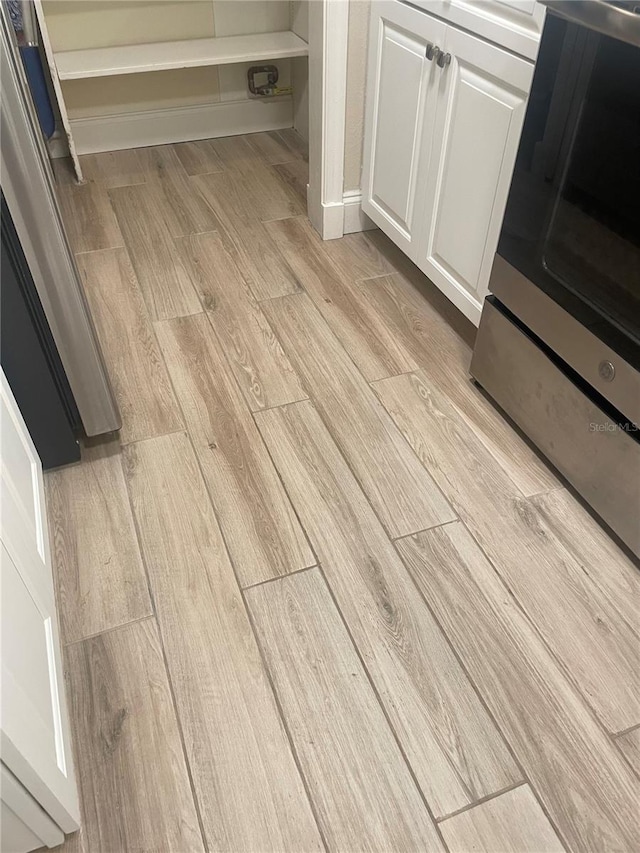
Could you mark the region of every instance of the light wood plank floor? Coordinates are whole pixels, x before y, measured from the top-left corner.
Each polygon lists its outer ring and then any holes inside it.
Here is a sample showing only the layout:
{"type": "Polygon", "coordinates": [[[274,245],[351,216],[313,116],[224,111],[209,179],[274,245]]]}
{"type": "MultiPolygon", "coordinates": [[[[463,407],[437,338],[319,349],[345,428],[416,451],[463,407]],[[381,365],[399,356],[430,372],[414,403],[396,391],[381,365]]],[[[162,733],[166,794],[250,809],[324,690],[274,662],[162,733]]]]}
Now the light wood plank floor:
{"type": "Polygon", "coordinates": [[[636,565],[467,376],[475,330],[378,230],[323,243],[303,216],[307,163],[304,143],[292,130],[86,156],[86,185],[75,187],[63,162],[56,163],[62,209],[124,420],[121,434],[85,443],[81,464],[47,474],[47,497],[84,827],[65,842],[64,853],[120,853],[124,851],[239,853],[406,853],[637,853],[640,757],[640,576],[636,565]]]}

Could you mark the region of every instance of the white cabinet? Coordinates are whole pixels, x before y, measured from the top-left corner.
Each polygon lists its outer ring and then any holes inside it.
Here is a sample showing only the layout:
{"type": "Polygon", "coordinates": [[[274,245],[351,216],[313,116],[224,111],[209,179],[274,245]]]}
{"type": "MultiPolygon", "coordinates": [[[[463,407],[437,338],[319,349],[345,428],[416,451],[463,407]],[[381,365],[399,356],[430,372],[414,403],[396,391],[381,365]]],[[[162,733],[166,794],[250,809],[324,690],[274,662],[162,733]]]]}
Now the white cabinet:
{"type": "Polygon", "coordinates": [[[478,324],[499,234],[533,73],[533,64],[491,43],[394,0],[372,6],[363,188],[363,209],[472,322],[478,324]]]}
{"type": "Polygon", "coordinates": [[[364,154],[365,196],[368,207],[362,207],[403,250],[411,255],[415,226],[414,207],[419,156],[428,156],[437,91],[436,65],[426,59],[426,51],[445,39],[446,24],[398,3],[379,5],[380,14],[373,13],[376,30],[370,32],[372,60],[369,65],[369,81],[371,97],[368,133],[364,154]]]}
{"type": "Polygon", "coordinates": [[[79,809],[72,760],[47,528],[41,464],[4,375],[0,371],[1,487],[0,557],[1,607],[1,684],[0,750],[3,766],[2,809],[12,828],[15,849],[21,849],[18,836],[26,843],[29,832],[45,843],[56,843],[55,828],[70,833],[79,827],[79,809]],[[24,795],[14,802],[9,802],[10,784],[5,780],[14,780],[24,795]],[[20,826],[29,814],[38,816],[37,826],[20,826]],[[32,798],[33,808],[24,805],[32,798]]]}

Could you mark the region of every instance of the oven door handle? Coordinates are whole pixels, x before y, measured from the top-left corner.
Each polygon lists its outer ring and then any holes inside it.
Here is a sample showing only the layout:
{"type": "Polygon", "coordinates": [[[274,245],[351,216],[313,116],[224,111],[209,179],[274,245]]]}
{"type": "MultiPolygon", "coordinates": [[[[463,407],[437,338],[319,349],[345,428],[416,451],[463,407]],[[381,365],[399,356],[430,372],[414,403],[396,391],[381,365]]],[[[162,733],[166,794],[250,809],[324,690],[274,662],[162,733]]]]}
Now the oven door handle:
{"type": "Polygon", "coordinates": [[[612,5],[604,0],[540,0],[540,2],[555,13],[569,21],[582,25],[587,28],[633,45],[640,46],[640,14],[612,5]]]}

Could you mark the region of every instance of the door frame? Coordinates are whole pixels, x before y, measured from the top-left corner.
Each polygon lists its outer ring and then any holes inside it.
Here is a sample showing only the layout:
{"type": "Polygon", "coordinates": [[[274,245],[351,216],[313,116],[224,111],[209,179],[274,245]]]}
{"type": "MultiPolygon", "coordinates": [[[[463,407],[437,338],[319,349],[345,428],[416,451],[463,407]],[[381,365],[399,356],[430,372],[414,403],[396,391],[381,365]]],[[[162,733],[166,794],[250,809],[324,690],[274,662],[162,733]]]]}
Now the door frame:
{"type": "Polygon", "coordinates": [[[308,0],[309,4],[309,182],[307,204],[309,219],[323,239],[335,239],[344,236],[344,172],[349,4],[358,0],[308,0]]]}

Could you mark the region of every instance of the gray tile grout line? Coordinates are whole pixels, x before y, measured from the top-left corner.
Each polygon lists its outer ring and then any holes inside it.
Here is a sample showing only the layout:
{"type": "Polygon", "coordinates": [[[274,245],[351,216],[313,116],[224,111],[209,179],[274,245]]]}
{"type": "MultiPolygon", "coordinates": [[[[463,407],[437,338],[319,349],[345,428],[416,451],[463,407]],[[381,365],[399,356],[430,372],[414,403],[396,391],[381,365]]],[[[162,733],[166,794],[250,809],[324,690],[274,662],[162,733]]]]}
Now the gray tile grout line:
{"type": "MultiPolygon", "coordinates": [[[[201,810],[200,800],[197,794],[193,773],[187,749],[182,720],[179,710],[166,650],[166,644],[160,618],[158,618],[153,587],[145,553],[142,544],[142,540],[124,464],[124,452],[121,452],[120,459],[139,551],[145,572],[150,599],[157,626],[159,639],[175,717],[181,743],[184,760],[199,827],[205,851],[210,850],[201,810]]],[[[184,429],[168,435],[185,434],[194,453],[193,446],[187,427],[187,422],[168,367],[165,356],[156,333],[155,322],[163,322],[152,318],[147,303],[143,300],[154,340],[165,370],[175,403],[180,414],[184,425],[184,429]]],[[[198,290],[196,295],[203,310],[198,313],[204,313],[204,308],[198,290]]],[[[138,277],[135,268],[131,265],[138,288],[138,277]]],[[[155,436],[145,441],[153,440],[163,436],[155,436]]],[[[128,247],[127,254],[131,263],[128,247]]],[[[171,237],[174,242],[177,238],[171,237]]]]}
{"type": "MultiPolygon", "coordinates": [[[[525,774],[520,762],[516,761],[515,756],[501,729],[497,724],[493,716],[489,711],[474,682],[469,676],[466,668],[462,664],[460,658],[453,647],[448,635],[444,631],[433,613],[421,591],[418,590],[421,597],[425,602],[428,609],[435,621],[442,635],[447,643],[451,648],[458,662],[482,705],[488,714],[507,749],[521,773],[524,781],[528,783],[539,802],[539,798],[526,774],[525,774]]],[[[385,526],[382,522],[377,511],[370,501],[363,489],[358,478],[349,461],[344,454],[333,434],[322,415],[318,410],[312,397],[311,396],[310,401],[314,409],[318,415],[328,433],[331,440],[336,447],[341,457],[354,478],[360,491],[363,495],[367,503],[370,507],[384,533],[391,542],[395,548],[395,541],[390,536],[385,526]]],[[[326,577],[322,568],[322,561],[319,559],[319,565],[326,583],[336,606],[346,627],[352,642],[359,656],[361,658],[359,650],[353,638],[342,613],[333,594],[333,591],[326,577]]],[[[384,410],[388,414],[402,438],[408,445],[410,449],[416,456],[420,464],[427,472],[431,477],[430,473],[420,458],[415,452],[389,413],[386,408],[376,395],[376,398],[384,410]]],[[[401,746],[400,747],[404,758],[417,786],[422,798],[426,805],[426,798],[421,788],[418,783],[413,770],[401,746]]],[[[375,694],[386,716],[395,738],[399,745],[399,739],[395,729],[392,724],[387,715],[384,706],[381,701],[378,693],[374,686],[375,694]]],[[[462,523],[461,519],[457,518],[442,525],[435,525],[427,530],[432,530],[438,527],[457,522],[462,523]]],[[[438,488],[449,506],[453,509],[450,502],[436,483],[433,481],[436,488],[438,488]]],[[[399,557],[401,561],[412,581],[415,584],[413,577],[406,567],[400,554],[399,557]]],[[[343,345],[337,337],[327,322],[330,331],[336,338],[339,346],[344,349],[343,345]]],[[[364,378],[359,370],[358,366],[354,362],[354,366],[365,384],[369,385],[364,378]]],[[[545,808],[542,809],[550,821],[551,825],[555,828],[555,823],[549,817],[545,808]]],[[[277,408],[285,408],[285,406],[297,405],[297,403],[290,403],[277,408]]],[[[369,678],[373,686],[373,681],[369,675],[368,670],[365,665],[365,670],[369,678]]],[[[308,293],[304,290],[314,306],[318,310],[308,293]]],[[[345,350],[349,358],[353,362],[349,353],[345,350]]],[[[326,323],[325,318],[321,315],[322,321],[326,323]]],[[[427,806],[430,814],[432,814],[429,806],[427,806]]],[[[411,533],[406,536],[416,535],[411,533]]],[[[432,818],[436,826],[435,818],[432,818]]],[[[306,401],[297,401],[301,403],[306,401]]],[[[255,418],[256,413],[253,413],[255,418]]],[[[277,465],[275,470],[278,470],[277,465]]],[[[398,538],[405,538],[404,536],[398,538]]],[[[562,838],[561,834],[558,836],[562,838]]],[[[303,530],[305,529],[303,525],[303,530]]],[[[313,549],[315,554],[315,549],[313,549]]]]}
{"type": "Polygon", "coordinates": [[[297,400],[292,400],[275,405],[262,408],[254,410],[250,410],[250,414],[254,417],[263,413],[281,409],[298,403],[307,402],[311,401],[311,397],[307,396],[297,400]]]}
{"type": "MultiPolygon", "coordinates": [[[[285,486],[284,482],[267,446],[255,418],[256,412],[252,411],[244,394],[228,358],[224,344],[214,326],[211,318],[204,307],[202,313],[206,317],[208,325],[212,332],[218,345],[223,361],[223,365],[229,381],[234,387],[240,400],[245,407],[248,415],[251,419],[258,435],[262,446],[265,450],[278,480],[297,520],[301,530],[309,547],[310,551],[317,564],[317,555],[311,544],[309,537],[299,517],[296,509],[285,486]]],[[[193,440],[191,436],[181,403],[174,384],[171,375],[164,352],[157,338],[154,326],[154,334],[158,348],[163,361],[176,402],[185,423],[185,430],[190,440],[204,479],[204,474],[193,440]]],[[[282,404],[279,406],[270,408],[279,408],[286,405],[292,405],[299,402],[305,402],[310,399],[308,397],[303,400],[282,404]]],[[[282,349],[282,346],[271,326],[267,317],[263,315],[265,320],[282,349]]],[[[212,500],[208,485],[205,477],[205,482],[213,508],[217,519],[218,515],[212,500]]],[[[254,298],[250,287],[242,275],[240,276],[247,286],[252,298],[254,298]]],[[[218,519],[218,523],[222,532],[223,527],[218,519]]],[[[238,584],[241,590],[243,588],[238,579],[238,584]]],[[[199,292],[196,293],[202,304],[199,292]]],[[[257,411],[270,411],[268,408],[257,411]]],[[[156,322],[171,322],[170,320],[156,322]]],[[[300,381],[304,391],[304,385],[300,381]]],[[[310,567],[301,567],[304,569],[310,567]]],[[[229,555],[231,559],[230,551],[229,555]]]]}
{"type": "Polygon", "coordinates": [[[252,620],[252,616],[239,581],[238,574],[234,560],[229,549],[226,536],[221,524],[211,495],[211,491],[203,470],[191,435],[187,430],[187,438],[192,452],[214,516],[216,520],[222,541],[228,557],[238,591],[241,598],[251,631],[259,653],[262,665],[273,695],[279,717],[286,733],[293,759],[297,769],[310,806],[311,811],[324,847],[328,852],[328,848],[305,777],[302,772],[297,754],[272,681],[270,672],[267,666],[252,620]]]}
{"type": "MultiPolygon", "coordinates": [[[[474,682],[469,676],[466,667],[463,666],[460,658],[453,646],[448,636],[443,629],[439,621],[435,616],[421,590],[418,587],[418,592],[432,616],[437,626],[445,641],[452,650],[455,657],[462,669],[462,671],[472,687],[483,707],[489,716],[507,749],[521,773],[524,781],[528,783],[533,790],[532,786],[520,763],[515,758],[514,754],[501,729],[497,724],[493,716],[489,711],[474,682]]],[[[341,456],[354,479],[367,504],[371,509],[384,534],[389,540],[396,551],[403,566],[412,583],[417,587],[417,585],[411,573],[407,568],[402,557],[397,550],[395,541],[391,539],[376,510],[370,502],[349,462],[345,457],[328,427],[322,418],[321,413],[317,411],[313,400],[310,400],[311,404],[321,420],[331,440],[341,456]]],[[[351,641],[359,656],[371,683],[378,701],[381,706],[397,742],[400,745],[399,737],[391,721],[388,716],[383,703],[361,655],[358,647],[352,635],[349,627],[335,596],[332,588],[325,574],[322,564],[322,560],[318,559],[318,564],[335,605],[336,606],[345,625],[351,641]]],[[[426,798],[418,782],[412,767],[402,747],[400,746],[402,754],[416,783],[421,796],[426,805],[426,798]]],[[[427,528],[428,531],[433,530],[439,527],[454,523],[463,523],[458,517],[457,519],[427,528]]],[[[435,825],[437,825],[436,821],[432,814],[430,807],[427,806],[435,825]]],[[[399,538],[405,538],[409,536],[416,535],[411,533],[399,538]]],[[[295,402],[288,405],[297,405],[295,402]]],[[[319,558],[314,548],[314,553],[319,558]]],[[[423,461],[419,459],[421,466],[423,461]]],[[[555,823],[551,823],[555,828],[555,823]]]]}
{"type": "Polygon", "coordinates": [[[527,779],[522,780],[511,784],[497,791],[480,798],[472,803],[466,805],[454,811],[436,819],[437,823],[440,824],[494,800],[498,799],[504,795],[523,787],[527,787],[531,790],[531,785],[527,779]]]}
{"type": "MultiPolygon", "coordinates": [[[[138,619],[79,640],[63,644],[63,654],[66,647],[89,639],[93,639],[127,625],[151,618],[155,620],[174,715],[179,736],[192,798],[200,832],[205,850],[209,849],[201,813],[199,800],[196,794],[192,771],[188,757],[182,723],[178,709],[171,675],[168,664],[161,625],[157,615],[157,610],[146,559],[142,546],[140,534],[124,466],[124,449],[129,445],[123,445],[120,439],[119,431],[116,431],[119,450],[118,460],[123,477],[129,510],[134,528],[137,546],[144,572],[152,613],[138,619]]],[[[155,343],[163,362],[175,401],[184,421],[184,416],[177,397],[155,332],[154,323],[144,298],[142,302],[155,343]]],[[[126,252],[133,271],[137,287],[139,288],[137,274],[131,262],[128,247],[120,247],[126,252]]],[[[182,434],[183,430],[173,432],[138,440],[147,441],[167,435],[182,434]]],[[[84,802],[80,783],[78,783],[80,802],[84,802]]],[[[129,442],[130,446],[138,442],[129,442]]],[[[72,736],[72,742],[76,737],[72,736]]]]}
{"type": "Polygon", "coordinates": [[[318,564],[317,562],[314,564],[300,568],[290,572],[275,576],[247,585],[241,587],[241,590],[244,592],[270,584],[276,581],[282,580],[308,571],[313,568],[317,568],[318,564]]]}
{"type": "MultiPolygon", "coordinates": [[[[139,443],[171,435],[177,435],[185,432],[187,427],[183,425],[181,428],[138,438],[126,441],[119,440],[119,445],[122,451],[127,447],[133,446],[139,443]]],[[[177,400],[175,400],[177,408],[179,404],[177,400]]],[[[180,413],[182,416],[182,412],[180,409],[180,413]]],[[[192,316],[199,316],[197,315],[189,315],[192,316]]]]}
{"type": "MultiPolygon", "coordinates": [[[[280,721],[285,731],[294,762],[300,777],[312,815],[317,827],[323,846],[328,853],[329,849],[320,823],[307,781],[302,771],[296,751],[268,668],[259,641],[238,575],[236,565],[228,546],[227,540],[211,495],[211,491],[203,470],[192,436],[187,428],[186,434],[198,471],[206,492],[208,501],[217,524],[239,594],[242,601],[251,631],[259,653],[262,665],[272,693],[280,721]]],[[[159,348],[179,409],[187,424],[184,412],[166,361],[165,353],[158,343],[159,348]]],[[[226,361],[226,356],[223,351],[224,362],[230,372],[230,378],[237,386],[237,381],[226,361]]],[[[246,401],[239,387],[238,392],[246,406],[246,401]]],[[[257,431],[260,436],[260,440],[264,443],[262,436],[254,422],[257,431]]],[[[316,559],[315,553],[310,545],[311,552],[316,559]]],[[[305,537],[307,532],[301,527],[305,537]]],[[[206,837],[203,830],[203,836],[206,844],[206,837]]],[[[164,654],[164,640],[162,640],[164,654]]],[[[214,334],[215,330],[210,326],[214,334]]]]}
{"type": "MultiPolygon", "coordinates": [[[[63,648],[66,648],[99,638],[144,621],[156,618],[151,600],[152,612],[113,626],[104,629],[79,638],[62,643],[63,648]]],[[[136,532],[136,544],[139,546],[136,532]]]]}
{"type": "Polygon", "coordinates": [[[128,497],[130,512],[132,517],[139,550],[146,577],[149,594],[156,623],[161,650],[175,718],[179,736],[188,779],[197,819],[205,851],[210,851],[201,811],[200,803],[196,790],[193,773],[189,759],[182,721],[179,711],[166,651],[166,646],[160,618],[158,618],[153,587],[147,561],[146,555],[142,546],[142,539],[138,522],[134,509],[132,497],[124,464],[124,457],[122,453],[120,457],[128,497]]]}
{"type": "MultiPolygon", "coordinates": [[[[400,440],[408,449],[409,453],[414,456],[431,481],[432,486],[437,490],[443,500],[457,516],[450,502],[406,437],[375,392],[371,384],[367,381],[359,367],[340,339],[317,306],[314,300],[302,283],[302,290],[319,316],[320,320],[327,328],[328,332],[335,340],[339,349],[342,350],[361,380],[364,387],[369,390],[388,418],[396,431],[400,440]]],[[[373,507],[369,498],[361,484],[358,477],[329,424],[327,419],[323,417],[316,404],[312,393],[309,398],[331,437],[355,478],[368,503],[373,507]]],[[[290,362],[291,358],[278,334],[271,328],[290,362]]],[[[383,529],[390,539],[391,533],[376,512],[376,516],[382,525],[383,529]]],[[[295,369],[295,365],[291,366],[295,369]]]]}
{"type": "MultiPolygon", "coordinates": [[[[395,541],[393,544],[409,576],[444,637],[463,672],[496,730],[499,734],[516,767],[522,775],[523,780],[529,785],[536,800],[567,850],[572,849],[566,842],[555,821],[551,817],[546,807],[531,780],[522,763],[518,758],[509,740],[505,735],[487,704],[482,693],[476,684],[475,680],[470,674],[453,642],[442,626],[428,601],[426,596],[418,584],[413,574],[406,565],[395,541]]],[[[470,536],[512,597],[512,592],[506,585],[481,546],[463,521],[459,520],[464,529],[470,536]]]]}
{"type": "Polygon", "coordinates": [[[395,537],[388,537],[392,543],[395,543],[421,534],[426,533],[438,528],[444,527],[448,525],[460,523],[461,519],[457,516],[455,518],[445,522],[438,523],[422,529],[414,531],[395,537]]]}
{"type": "MultiPolygon", "coordinates": [[[[511,596],[519,609],[529,624],[533,627],[534,631],[541,641],[557,665],[559,669],[568,682],[578,693],[583,704],[601,730],[608,734],[608,730],[600,720],[591,705],[587,702],[573,677],[563,663],[549,645],[537,625],[531,620],[523,606],[516,597],[498,569],[485,551],[483,546],[479,543],[476,537],[459,516],[458,519],[463,525],[493,569],[496,574],[511,596]]],[[[518,492],[517,497],[522,500],[531,503],[530,498],[524,495],[514,483],[514,487],[518,492]]],[[[379,400],[381,404],[403,436],[404,434],[397,425],[395,420],[385,407],[383,402],[379,400]]],[[[443,496],[454,512],[458,515],[455,508],[445,494],[440,490],[443,496]]],[[[416,452],[419,461],[422,466],[431,477],[429,470],[423,461],[416,452]]],[[[504,470],[498,461],[490,454],[492,459],[498,467],[504,470]]],[[[547,494],[558,489],[554,488],[540,494],[547,494]]],[[[405,536],[390,540],[394,543],[405,536]]],[[[426,530],[434,529],[442,525],[437,525],[426,530]]],[[[537,797],[537,793],[531,784],[532,789],[537,797]]],[[[411,371],[412,375],[419,371],[411,371]]],[[[382,382],[388,380],[376,380],[382,382]]],[[[389,377],[390,380],[395,377],[389,377]]],[[[408,439],[405,439],[408,444],[408,439]]],[[[536,496],[530,496],[531,498],[536,496]]]]}
{"type": "Polygon", "coordinates": [[[635,731],[640,728],[640,723],[637,723],[627,728],[616,732],[609,732],[611,737],[616,740],[634,732],[635,731]]]}
{"type": "Polygon", "coordinates": [[[380,694],[350,629],[346,619],[323,569],[322,563],[319,563],[318,569],[326,587],[332,602],[344,627],[346,633],[368,681],[374,696],[390,730],[391,735],[395,742],[406,767],[421,800],[430,819],[435,832],[441,841],[445,851],[449,850],[431,807],[419,783],[411,763],[408,758],[404,748],[382,700],[380,694]]]}
{"type": "Polygon", "coordinates": [[[405,376],[410,376],[422,371],[422,367],[418,365],[415,369],[409,370],[391,374],[387,376],[371,380],[364,380],[373,391],[375,385],[393,379],[399,378],[405,376]]]}
{"type": "MultiPolygon", "coordinates": [[[[538,626],[513,591],[511,585],[504,577],[477,537],[461,519],[465,528],[483,555],[490,565],[523,617],[532,629],[566,681],[576,693],[584,709],[599,729],[611,738],[611,733],[599,717],[595,709],[585,697],[579,683],[571,672],[569,668],[551,646],[538,626]]],[[[574,556],[562,545],[568,556],[574,556]]],[[[520,496],[520,499],[528,503],[527,499],[520,496]]]]}
{"type": "MultiPolygon", "coordinates": [[[[448,849],[437,827],[437,823],[412,767],[402,746],[397,732],[388,715],[379,693],[366,665],[336,598],[322,566],[322,561],[318,559],[318,566],[320,572],[328,589],[334,605],[337,609],[351,642],[362,665],[394,738],[399,747],[401,754],[417,788],[420,796],[443,843],[446,851],[448,849]]],[[[381,521],[376,510],[371,504],[349,462],[346,458],[323,419],[321,414],[316,408],[313,400],[310,400],[311,405],[323,424],[331,441],[335,446],[341,458],[347,467],[366,503],[370,508],[384,535],[389,539],[389,535],[381,521]]],[[[313,553],[319,558],[319,555],[310,540],[313,553]]],[[[271,459],[279,474],[279,470],[273,458],[271,459]]],[[[290,499],[296,515],[294,502],[290,499]]],[[[298,403],[292,403],[287,406],[296,406],[298,403]]],[[[405,562],[399,557],[403,566],[405,562]]],[[[270,457],[270,451],[265,440],[270,457]]],[[[299,519],[301,526],[303,520],[299,519]]],[[[303,527],[305,534],[307,530],[303,527]]]]}
{"type": "MultiPolygon", "coordinates": [[[[287,491],[279,471],[272,458],[261,432],[255,419],[255,413],[251,410],[244,394],[227,356],[223,342],[221,340],[203,303],[198,290],[195,291],[202,308],[201,312],[206,318],[209,326],[214,336],[223,359],[223,366],[228,376],[228,380],[234,387],[239,398],[246,408],[246,411],[251,419],[262,444],[268,456],[272,466],[293,511],[302,532],[306,540],[310,551],[317,564],[317,556],[312,546],[307,533],[302,523],[287,491]]],[[[154,337],[167,374],[176,403],[179,409],[185,424],[185,431],[190,441],[205,483],[213,509],[221,531],[224,537],[224,532],[219,520],[211,495],[193,440],[188,427],[188,423],[171,375],[165,354],[158,340],[153,320],[152,323],[154,337]]],[[[239,272],[240,277],[245,283],[251,297],[255,300],[252,290],[249,284],[239,272]]],[[[271,326],[267,317],[263,315],[265,320],[278,343],[282,346],[271,326]]],[[[242,587],[238,579],[238,575],[234,564],[234,569],[239,587],[242,591],[242,587]]],[[[228,548],[227,549],[230,560],[234,563],[228,548]]],[[[232,263],[236,266],[234,259],[230,256],[232,263]]],[[[157,322],[171,322],[170,320],[156,321],[157,322]]],[[[226,536],[225,538],[225,548],[226,546],[226,536]]]]}
{"type": "MultiPolygon", "coordinates": [[[[252,612],[245,595],[245,589],[240,591],[250,625],[258,650],[264,671],[272,692],[277,710],[289,743],[290,749],[309,803],[311,812],[317,827],[319,835],[326,852],[330,853],[330,848],[327,841],[322,823],[319,817],[309,784],[303,769],[275,684],[255,624],[252,612]]],[[[315,566],[302,571],[306,571],[319,567],[315,566]]],[[[281,581],[289,576],[285,575],[280,578],[281,581]]]]}

